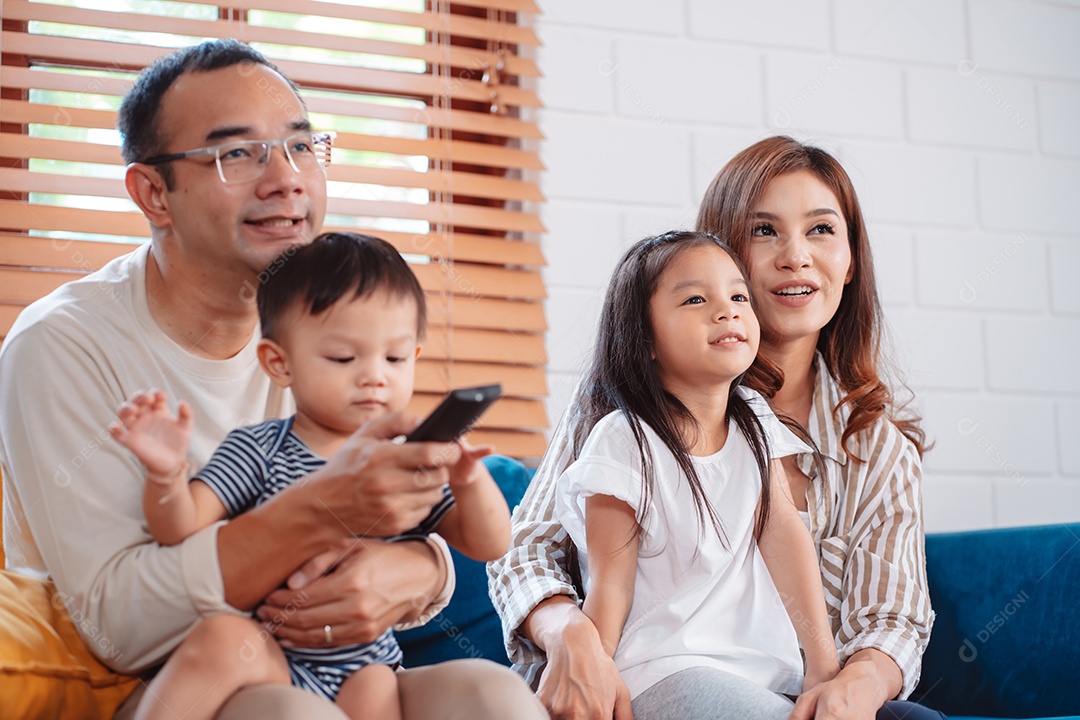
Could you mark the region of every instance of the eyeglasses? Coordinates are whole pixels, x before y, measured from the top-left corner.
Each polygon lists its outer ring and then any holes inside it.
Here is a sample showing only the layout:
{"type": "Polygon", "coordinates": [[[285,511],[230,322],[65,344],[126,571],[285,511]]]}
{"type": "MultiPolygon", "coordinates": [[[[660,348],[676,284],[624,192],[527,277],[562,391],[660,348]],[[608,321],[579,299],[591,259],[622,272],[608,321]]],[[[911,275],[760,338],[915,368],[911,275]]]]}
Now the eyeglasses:
{"type": "Polygon", "coordinates": [[[225,184],[239,184],[254,181],[264,174],[268,166],[273,148],[280,146],[293,170],[299,173],[310,172],[330,164],[332,143],[337,133],[332,132],[309,132],[297,133],[278,140],[248,140],[195,149],[183,152],[156,156],[143,160],[143,164],[155,165],[182,159],[211,154],[214,158],[220,179],[225,184]]]}

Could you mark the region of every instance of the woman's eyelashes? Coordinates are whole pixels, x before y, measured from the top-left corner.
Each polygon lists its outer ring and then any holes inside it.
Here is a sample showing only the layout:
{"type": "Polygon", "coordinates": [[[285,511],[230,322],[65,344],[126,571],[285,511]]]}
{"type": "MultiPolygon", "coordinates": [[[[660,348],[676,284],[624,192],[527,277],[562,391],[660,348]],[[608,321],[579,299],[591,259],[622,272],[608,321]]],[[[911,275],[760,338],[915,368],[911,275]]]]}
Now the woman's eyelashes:
{"type": "Polygon", "coordinates": [[[753,227],[751,235],[755,237],[768,237],[775,236],[776,232],[773,226],[769,223],[759,223],[753,227]]]}
{"type": "MultiPolygon", "coordinates": [[[[754,226],[751,233],[753,237],[776,237],[778,233],[774,226],[769,223],[760,223],[754,226]]],[[[829,223],[823,222],[815,225],[807,231],[806,235],[818,235],[827,234],[831,235],[835,234],[835,227],[829,223]]]]}

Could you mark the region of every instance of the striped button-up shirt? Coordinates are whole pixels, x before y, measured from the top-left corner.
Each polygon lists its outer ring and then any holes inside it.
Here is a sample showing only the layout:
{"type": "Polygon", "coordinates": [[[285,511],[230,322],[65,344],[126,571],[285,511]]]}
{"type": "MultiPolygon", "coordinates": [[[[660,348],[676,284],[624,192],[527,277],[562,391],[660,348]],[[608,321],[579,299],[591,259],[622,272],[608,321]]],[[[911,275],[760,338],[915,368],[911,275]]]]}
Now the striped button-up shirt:
{"type": "MultiPolygon", "coordinates": [[[[892,658],[903,673],[902,699],[907,698],[919,681],[921,662],[934,617],[927,592],[921,498],[921,462],[916,448],[893,423],[883,418],[848,441],[849,446],[861,462],[848,458],[839,441],[849,414],[845,406],[834,412],[842,397],[841,389],[818,355],[816,381],[808,431],[823,456],[825,471],[819,478],[809,453],[798,457],[799,468],[811,479],[807,495],[810,531],[818,551],[827,605],[842,662],[862,649],[875,648],[892,658]]],[[[555,517],[556,480],[571,460],[569,429],[564,417],[526,494],[513,516],[511,552],[488,566],[490,594],[502,621],[508,656],[527,679],[534,682],[545,660],[544,653],[523,635],[521,627],[528,614],[545,598],[563,594],[581,602],[567,568],[568,536],[555,517]]]]}

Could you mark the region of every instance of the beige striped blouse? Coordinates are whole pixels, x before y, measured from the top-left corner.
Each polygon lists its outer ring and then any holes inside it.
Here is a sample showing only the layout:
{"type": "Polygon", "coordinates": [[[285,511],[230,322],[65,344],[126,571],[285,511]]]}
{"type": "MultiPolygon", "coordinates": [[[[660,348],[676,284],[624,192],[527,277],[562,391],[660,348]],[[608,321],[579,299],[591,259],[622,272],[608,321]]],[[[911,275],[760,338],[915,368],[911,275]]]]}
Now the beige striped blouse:
{"type": "MultiPolygon", "coordinates": [[[[827,604],[842,661],[861,649],[874,648],[890,656],[903,673],[903,688],[898,698],[905,699],[918,684],[922,656],[934,621],[926,585],[921,496],[921,463],[916,449],[891,422],[883,419],[848,442],[862,463],[847,458],[839,441],[848,416],[847,407],[832,413],[842,397],[840,387],[828,372],[818,372],[808,430],[824,457],[825,476],[818,478],[809,453],[799,456],[799,466],[811,479],[807,497],[811,533],[818,549],[827,604]]],[[[544,654],[519,631],[526,617],[544,598],[565,594],[581,602],[566,569],[567,535],[555,518],[555,489],[557,479],[570,460],[569,433],[564,416],[525,497],[513,515],[511,552],[488,566],[490,596],[502,620],[508,657],[531,682],[543,666],[544,654]]],[[[816,366],[826,367],[819,354],[816,366]]]]}

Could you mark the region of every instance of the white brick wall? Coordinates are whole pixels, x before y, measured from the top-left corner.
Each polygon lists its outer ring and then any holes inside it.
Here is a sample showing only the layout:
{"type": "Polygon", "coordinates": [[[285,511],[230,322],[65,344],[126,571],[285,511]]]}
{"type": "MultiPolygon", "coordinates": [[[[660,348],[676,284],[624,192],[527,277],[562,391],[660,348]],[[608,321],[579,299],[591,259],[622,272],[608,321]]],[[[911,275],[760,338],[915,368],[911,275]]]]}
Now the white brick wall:
{"type": "Polygon", "coordinates": [[[540,114],[544,175],[548,300],[549,408],[553,423],[560,417],[591,346],[604,286],[615,261],[630,242],[665,229],[692,226],[700,197],[715,173],[736,151],[777,131],[816,143],[837,154],[853,178],[867,215],[896,362],[908,378],[936,446],[925,458],[926,523],[929,531],[1080,520],[1080,112],[1080,4],[1038,0],[787,0],[756,4],[723,0],[589,0],[542,0],[539,91],[547,107],[540,114]]]}

